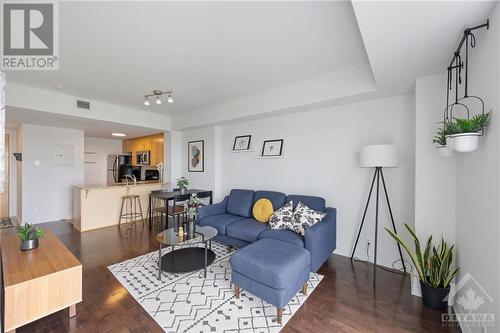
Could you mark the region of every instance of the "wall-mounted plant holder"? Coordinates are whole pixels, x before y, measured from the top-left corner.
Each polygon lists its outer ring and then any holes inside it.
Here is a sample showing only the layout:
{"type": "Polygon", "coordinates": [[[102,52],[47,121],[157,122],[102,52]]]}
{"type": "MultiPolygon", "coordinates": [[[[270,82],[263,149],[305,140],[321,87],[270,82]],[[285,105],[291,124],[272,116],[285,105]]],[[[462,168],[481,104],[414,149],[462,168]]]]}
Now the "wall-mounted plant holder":
{"type": "Polygon", "coordinates": [[[484,130],[489,122],[491,111],[485,114],[485,103],[480,97],[468,94],[469,48],[474,48],[476,45],[476,38],[473,31],[477,29],[485,28],[489,29],[489,19],[486,23],[473,27],[465,29],[461,40],[457,48],[447,69],[447,88],[446,107],[443,114],[443,118],[442,127],[437,132],[433,142],[439,144],[438,153],[442,156],[451,156],[450,150],[463,153],[475,151],[478,147],[479,137],[484,134],[484,130]],[[459,89],[464,82],[464,93],[463,97],[459,98],[459,89]],[[450,103],[450,92],[452,88],[454,84],[454,101],[450,103]],[[465,48],[465,59],[463,62],[461,53],[463,45],[465,48]],[[465,82],[462,81],[462,71],[465,71],[465,82]]]}

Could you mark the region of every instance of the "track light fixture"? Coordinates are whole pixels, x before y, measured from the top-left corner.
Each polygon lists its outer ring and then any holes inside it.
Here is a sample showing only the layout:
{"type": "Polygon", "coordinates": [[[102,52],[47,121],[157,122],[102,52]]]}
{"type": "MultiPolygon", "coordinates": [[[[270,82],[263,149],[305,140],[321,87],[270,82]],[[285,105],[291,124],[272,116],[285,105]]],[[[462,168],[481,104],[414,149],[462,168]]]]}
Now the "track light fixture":
{"type": "Polygon", "coordinates": [[[149,106],[150,104],[149,98],[155,98],[155,103],[159,105],[162,103],[161,96],[166,94],[168,95],[167,100],[168,103],[173,103],[173,96],[172,98],[173,91],[169,91],[153,90],[152,94],[150,94],[144,95],[145,100],[144,101],[144,105],[149,106]]]}

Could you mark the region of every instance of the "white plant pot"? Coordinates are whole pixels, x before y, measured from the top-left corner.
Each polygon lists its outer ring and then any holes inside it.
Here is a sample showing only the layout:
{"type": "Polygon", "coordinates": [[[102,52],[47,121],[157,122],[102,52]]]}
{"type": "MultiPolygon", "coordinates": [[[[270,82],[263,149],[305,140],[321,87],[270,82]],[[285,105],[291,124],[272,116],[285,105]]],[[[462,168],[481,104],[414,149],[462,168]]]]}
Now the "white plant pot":
{"type": "Polygon", "coordinates": [[[446,136],[446,147],[449,147],[447,148],[453,151],[454,149],[454,137],[450,136],[452,135],[447,135],[449,136],[446,136]]]}
{"type": "Polygon", "coordinates": [[[455,151],[446,146],[438,146],[440,147],[436,147],[437,151],[439,156],[443,157],[448,158],[452,156],[453,156],[454,152],[455,151]]]}
{"type": "Polygon", "coordinates": [[[471,152],[477,149],[479,136],[479,133],[463,133],[459,134],[455,134],[453,139],[454,143],[454,149],[455,151],[464,153],[465,152],[471,152]]]}

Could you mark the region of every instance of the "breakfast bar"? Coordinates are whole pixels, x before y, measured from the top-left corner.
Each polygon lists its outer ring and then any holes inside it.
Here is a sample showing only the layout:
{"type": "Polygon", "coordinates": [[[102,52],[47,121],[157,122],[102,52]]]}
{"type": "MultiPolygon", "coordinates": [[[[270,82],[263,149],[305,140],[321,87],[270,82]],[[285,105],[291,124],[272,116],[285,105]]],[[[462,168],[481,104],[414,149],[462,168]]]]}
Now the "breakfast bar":
{"type": "Polygon", "coordinates": [[[138,182],[137,184],[119,185],[108,185],[88,187],[74,187],[73,194],[74,206],[74,217],[73,226],[81,232],[115,225],[119,224],[122,201],[122,197],[129,195],[138,195],[142,208],[144,219],[146,215],[150,193],[165,188],[167,184],[158,182],[138,182]]]}

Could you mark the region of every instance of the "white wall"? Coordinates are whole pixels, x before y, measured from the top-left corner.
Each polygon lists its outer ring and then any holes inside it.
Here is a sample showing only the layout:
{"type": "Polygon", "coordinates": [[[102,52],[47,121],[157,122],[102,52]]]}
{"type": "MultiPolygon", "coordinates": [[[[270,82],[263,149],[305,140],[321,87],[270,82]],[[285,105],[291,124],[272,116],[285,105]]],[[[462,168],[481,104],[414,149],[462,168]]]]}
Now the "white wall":
{"type": "Polygon", "coordinates": [[[441,235],[450,243],[455,243],[456,199],[456,176],[455,157],[449,158],[440,157],[437,153],[432,140],[442,120],[442,112],[446,105],[446,75],[438,75],[417,79],[415,97],[415,124],[416,128],[415,135],[415,223],[416,231],[422,239],[426,239],[432,235],[434,239],[440,239],[441,235]]]}
{"type": "MultiPolygon", "coordinates": [[[[471,153],[459,154],[456,161],[457,175],[457,199],[456,229],[457,261],[461,268],[461,276],[469,271],[496,302],[491,303],[485,298],[485,304],[478,309],[480,313],[495,313],[498,329],[500,316],[500,287],[498,283],[500,274],[500,248],[499,243],[500,229],[499,225],[500,219],[500,132],[500,85],[499,81],[500,73],[500,29],[498,25],[500,21],[500,8],[498,4],[490,18],[492,23],[489,30],[481,30],[476,33],[477,41],[477,47],[471,51],[469,87],[469,94],[481,96],[484,100],[486,111],[493,111],[492,121],[485,136],[481,137],[478,150],[471,153]]],[[[464,333],[470,330],[464,327],[464,333]]],[[[470,331],[482,331],[478,328],[470,331]]]]}
{"type": "Polygon", "coordinates": [[[84,156],[86,161],[96,162],[94,163],[84,163],[84,182],[85,186],[100,185],[107,185],[107,156],[111,154],[122,154],[122,141],[120,140],[96,138],[84,137],[84,149],[86,156],[84,156]],[[90,153],[96,153],[94,154],[88,154],[90,153]]]}
{"type": "MultiPolygon", "coordinates": [[[[16,215],[18,222],[22,222],[22,206],[23,208],[22,201],[22,162],[16,162],[15,166],[16,168],[16,215]]],[[[16,152],[22,153],[22,149],[23,145],[22,146],[23,139],[22,135],[23,131],[22,126],[17,129],[16,142],[17,147],[16,152]]]]}
{"type": "Polygon", "coordinates": [[[9,212],[9,216],[17,216],[17,171],[17,164],[21,162],[17,162],[13,154],[13,153],[17,152],[17,130],[6,130],[5,133],[9,135],[9,156],[4,157],[9,159],[9,212]]]}
{"type": "Polygon", "coordinates": [[[22,222],[39,223],[69,218],[73,216],[72,199],[72,185],[82,186],[84,182],[84,166],[83,162],[84,142],[84,131],[78,130],[22,124],[22,151],[23,155],[22,170],[22,222]],[[53,149],[55,144],[73,145],[74,166],[56,167],[53,162],[53,149]]]}
{"type": "MultiPolygon", "coordinates": [[[[400,168],[384,170],[397,227],[401,230],[403,222],[413,225],[414,217],[413,207],[414,199],[414,115],[413,96],[407,95],[314,111],[230,124],[200,128],[183,132],[183,174],[189,178],[191,187],[213,188],[218,201],[233,188],[268,189],[289,193],[316,195],[324,197],[328,205],[338,208],[337,237],[337,252],[347,256],[352,248],[363,211],[374,170],[359,168],[358,153],[363,144],[394,143],[400,147],[401,163],[400,168]],[[187,141],[205,139],[205,174],[187,173],[187,141]],[[263,140],[284,138],[284,158],[264,159],[258,157],[263,140]],[[253,152],[233,153],[231,149],[235,135],[252,134],[253,152]]],[[[391,225],[385,203],[381,200],[381,226],[379,233],[379,262],[389,266],[398,257],[396,245],[381,227],[391,225]]],[[[366,239],[374,240],[374,212],[373,205],[369,212],[361,242],[356,256],[366,260],[366,239]]]]}

